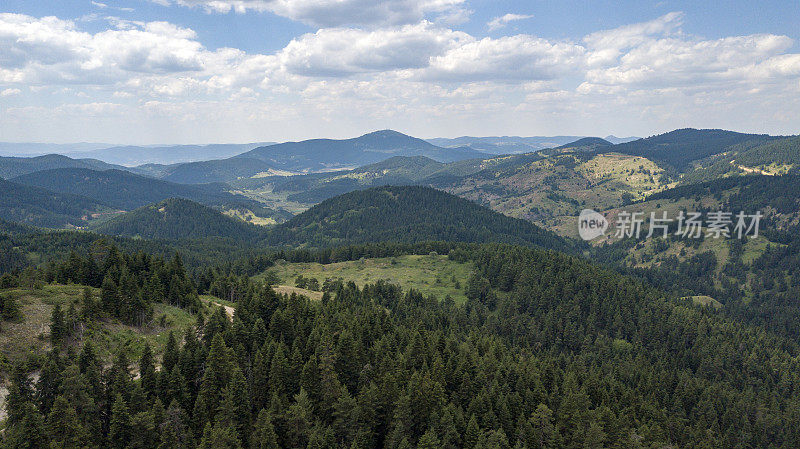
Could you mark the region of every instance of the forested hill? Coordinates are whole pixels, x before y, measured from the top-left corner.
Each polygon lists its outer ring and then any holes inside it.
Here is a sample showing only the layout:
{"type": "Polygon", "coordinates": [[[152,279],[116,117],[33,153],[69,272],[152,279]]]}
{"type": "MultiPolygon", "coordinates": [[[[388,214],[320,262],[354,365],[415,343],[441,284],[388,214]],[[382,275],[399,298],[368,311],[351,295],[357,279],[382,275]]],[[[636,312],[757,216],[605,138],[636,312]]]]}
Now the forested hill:
{"type": "Polygon", "coordinates": [[[422,140],[391,130],[381,130],[355,138],[342,140],[326,139],[316,139],[297,142],[289,142],[257,148],[236,157],[258,159],[269,162],[276,168],[295,171],[324,169],[334,166],[356,166],[379,162],[393,156],[425,156],[441,162],[447,162],[485,156],[485,154],[468,147],[450,148],[439,147],[422,140]]]}
{"type": "Polygon", "coordinates": [[[66,156],[55,154],[33,157],[0,157],[0,178],[8,179],[30,173],[38,171],[60,168],[83,168],[99,170],[105,170],[115,168],[124,168],[93,159],[73,159],[66,156]]]}
{"type": "Polygon", "coordinates": [[[236,203],[247,204],[253,207],[262,207],[259,203],[242,196],[229,194],[223,184],[183,185],[146,177],[120,170],[113,170],[100,171],[81,168],[62,168],[31,173],[12,179],[17,183],[40,187],[55,192],[75,194],[90,198],[117,208],[128,210],[175,197],[186,198],[207,205],[222,205],[228,203],[236,203]]]}
{"type": "Polygon", "coordinates": [[[345,244],[386,241],[408,243],[435,240],[471,242],[499,242],[537,245],[542,247],[571,251],[573,244],[528,222],[508,217],[456,196],[427,187],[413,186],[390,186],[352,192],[326,200],[270,231],[268,241],[270,245],[305,245],[313,247],[327,247],[345,244]]]}
{"type": "Polygon", "coordinates": [[[716,129],[698,129],[686,128],[630,142],[620,144],[604,148],[603,151],[611,151],[619,153],[643,157],[665,163],[678,169],[685,169],[691,162],[727,151],[730,147],[747,142],[756,143],[763,143],[779,138],[766,135],[746,134],[716,129]]]}
{"type": "Polygon", "coordinates": [[[85,226],[85,215],[108,209],[108,206],[88,198],[67,193],[56,193],[37,187],[24,185],[0,179],[0,219],[38,226],[60,228],[71,226],[85,226]]]}
{"type": "Polygon", "coordinates": [[[112,219],[96,227],[95,231],[104,234],[169,240],[194,239],[212,237],[224,237],[239,241],[253,241],[263,234],[263,230],[256,226],[225,215],[213,209],[186,199],[173,198],[151,205],[145,206],[112,219]]]}

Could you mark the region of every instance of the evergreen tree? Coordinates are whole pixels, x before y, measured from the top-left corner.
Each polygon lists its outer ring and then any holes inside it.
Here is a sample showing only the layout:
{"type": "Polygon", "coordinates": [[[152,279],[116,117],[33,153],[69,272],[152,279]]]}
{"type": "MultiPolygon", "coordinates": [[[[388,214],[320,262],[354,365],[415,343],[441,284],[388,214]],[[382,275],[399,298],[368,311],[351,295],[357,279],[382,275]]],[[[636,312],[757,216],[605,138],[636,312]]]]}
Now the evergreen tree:
{"type": "Polygon", "coordinates": [[[51,344],[55,347],[59,347],[66,337],[68,333],[62,310],[60,304],[56,304],[52,311],[50,329],[50,338],[51,344]]]}
{"type": "Polygon", "coordinates": [[[125,449],[131,440],[132,436],[131,418],[128,407],[121,394],[117,394],[113,403],[111,411],[111,415],[109,425],[109,433],[108,438],[110,447],[117,449],[125,449]]]}
{"type": "Polygon", "coordinates": [[[250,441],[250,449],[279,449],[278,438],[270,415],[265,409],[261,409],[256,420],[252,437],[250,441]]]}

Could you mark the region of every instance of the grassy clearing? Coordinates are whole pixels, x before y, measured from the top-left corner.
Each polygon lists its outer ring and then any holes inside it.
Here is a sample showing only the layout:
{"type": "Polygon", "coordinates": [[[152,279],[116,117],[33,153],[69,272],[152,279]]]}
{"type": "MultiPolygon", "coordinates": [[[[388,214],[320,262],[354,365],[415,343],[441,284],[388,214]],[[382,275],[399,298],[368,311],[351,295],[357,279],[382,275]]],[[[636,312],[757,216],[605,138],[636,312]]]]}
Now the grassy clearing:
{"type": "Polygon", "coordinates": [[[248,209],[229,209],[222,212],[226,215],[255,225],[262,226],[269,226],[274,225],[277,223],[275,219],[270,217],[262,217],[256,216],[253,212],[248,209]]]}
{"type": "Polygon", "coordinates": [[[294,294],[301,295],[305,296],[313,300],[322,300],[323,292],[309,290],[288,285],[274,285],[273,288],[277,293],[290,295],[294,293],[294,294]]]}
{"type": "MultiPolygon", "coordinates": [[[[384,280],[400,285],[404,290],[415,289],[426,295],[430,294],[442,299],[449,295],[458,303],[465,301],[464,290],[467,280],[473,269],[472,264],[450,261],[445,255],[407,255],[398,257],[369,259],[328,264],[308,263],[286,263],[277,265],[271,269],[281,281],[285,290],[289,292],[286,286],[292,285],[297,276],[301,275],[308,278],[316,278],[322,284],[326,278],[342,278],[345,282],[351,281],[360,286],[380,280],[384,280]]],[[[263,275],[258,275],[258,280],[263,279],[263,275]]]]}
{"type": "MultiPolygon", "coordinates": [[[[23,362],[40,356],[50,349],[49,336],[49,326],[53,307],[58,303],[66,313],[73,302],[78,310],[85,286],[75,285],[46,285],[40,289],[31,290],[19,288],[0,290],[0,294],[15,298],[19,303],[22,313],[22,319],[18,321],[4,321],[0,330],[0,353],[8,360],[14,362],[23,362]]],[[[83,340],[92,340],[99,355],[107,358],[120,349],[125,348],[131,358],[138,357],[146,342],[149,342],[155,353],[160,353],[167,339],[170,330],[181,332],[195,322],[195,317],[182,309],[162,304],[154,304],[153,322],[140,328],[125,325],[116,320],[103,320],[91,326],[84,331],[83,340]]],[[[95,297],[99,297],[99,289],[91,289],[95,297]]]]}
{"type": "Polygon", "coordinates": [[[627,186],[630,192],[637,198],[641,198],[657,191],[663,190],[666,186],[658,180],[664,170],[648,159],[643,157],[625,155],[612,153],[599,155],[584,163],[580,168],[591,179],[612,181],[627,186]]]}
{"type": "Polygon", "coordinates": [[[702,306],[706,307],[710,306],[716,309],[723,307],[723,305],[712,297],[704,295],[697,295],[695,296],[690,296],[683,299],[690,299],[693,303],[693,304],[702,306]]]}

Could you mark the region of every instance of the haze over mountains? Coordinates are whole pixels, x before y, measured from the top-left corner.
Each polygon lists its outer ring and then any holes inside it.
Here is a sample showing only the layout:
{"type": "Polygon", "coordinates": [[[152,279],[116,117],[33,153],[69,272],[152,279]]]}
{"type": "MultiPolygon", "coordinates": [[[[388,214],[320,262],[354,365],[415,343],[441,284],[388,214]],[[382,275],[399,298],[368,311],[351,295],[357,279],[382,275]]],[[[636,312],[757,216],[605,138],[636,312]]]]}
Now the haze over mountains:
{"type": "MultiPolygon", "coordinates": [[[[74,226],[86,225],[84,217],[105,216],[98,211],[128,211],[175,197],[192,200],[242,218],[263,224],[280,223],[294,214],[332,197],[365,188],[392,185],[421,185],[437,188],[469,199],[507,215],[557,227],[583,207],[606,208],[645,197],[680,183],[748,173],[781,174],[797,170],[797,139],[717,130],[683,129],[619,144],[597,137],[514,138],[509,137],[441,139],[434,142],[458,146],[441,146],[387,129],[344,140],[318,139],[261,146],[225,158],[173,164],[145,164],[130,168],[90,158],[75,159],[60,155],[0,158],[0,176],[16,184],[45,189],[59,195],[74,195],[89,201],[77,209],[65,211],[73,217],[66,221],[63,214],[45,219],[46,211],[37,210],[28,221],[18,211],[7,215],[10,219],[59,227],[68,224],[74,226]],[[494,156],[469,146],[483,142],[510,150],[509,145],[551,145],[548,149],[515,154],[494,156]]],[[[179,153],[210,154],[220,147],[180,146],[179,153]]],[[[91,154],[124,155],[128,149],[120,147],[109,151],[101,150],[91,154]]],[[[225,151],[246,150],[249,146],[226,147],[225,151]]],[[[154,154],[165,148],[146,148],[154,154]]],[[[144,155],[133,151],[132,159],[144,155]]]]}

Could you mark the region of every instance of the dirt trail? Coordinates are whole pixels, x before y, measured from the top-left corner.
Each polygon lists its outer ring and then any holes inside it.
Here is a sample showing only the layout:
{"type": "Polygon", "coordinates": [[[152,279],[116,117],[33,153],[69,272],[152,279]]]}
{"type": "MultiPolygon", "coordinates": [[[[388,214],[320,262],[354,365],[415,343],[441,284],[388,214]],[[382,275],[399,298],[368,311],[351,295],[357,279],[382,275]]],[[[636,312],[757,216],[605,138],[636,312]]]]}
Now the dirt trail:
{"type": "Polygon", "coordinates": [[[229,306],[216,302],[211,301],[213,302],[212,303],[223,308],[227,314],[228,318],[232,320],[234,315],[235,309],[234,307],[229,306]]]}

